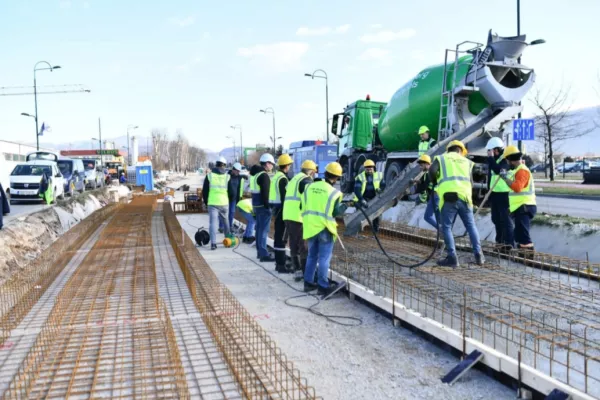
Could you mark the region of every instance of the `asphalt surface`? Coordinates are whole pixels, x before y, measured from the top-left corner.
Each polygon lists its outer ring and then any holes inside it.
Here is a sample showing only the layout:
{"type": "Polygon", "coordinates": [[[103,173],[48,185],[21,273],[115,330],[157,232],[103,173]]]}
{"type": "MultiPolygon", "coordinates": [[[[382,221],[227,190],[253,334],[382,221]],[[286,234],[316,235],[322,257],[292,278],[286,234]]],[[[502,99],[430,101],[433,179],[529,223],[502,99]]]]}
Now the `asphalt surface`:
{"type": "Polygon", "coordinates": [[[16,204],[10,205],[10,213],[6,216],[4,216],[4,223],[8,222],[19,217],[23,217],[27,215],[35,212],[40,211],[49,206],[41,202],[31,202],[27,203],[25,202],[21,202],[16,204]]]}
{"type": "Polygon", "coordinates": [[[554,214],[568,215],[574,217],[596,219],[600,219],[600,205],[598,201],[590,200],[571,199],[563,198],[537,196],[537,200],[538,212],[544,212],[554,214]]]}

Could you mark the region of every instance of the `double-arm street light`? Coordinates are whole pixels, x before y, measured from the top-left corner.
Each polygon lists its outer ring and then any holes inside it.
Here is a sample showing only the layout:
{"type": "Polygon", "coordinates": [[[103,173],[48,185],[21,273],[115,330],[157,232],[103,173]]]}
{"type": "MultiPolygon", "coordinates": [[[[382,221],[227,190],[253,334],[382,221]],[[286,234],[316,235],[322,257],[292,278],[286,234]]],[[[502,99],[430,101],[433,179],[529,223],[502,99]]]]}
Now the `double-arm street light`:
{"type": "Polygon", "coordinates": [[[36,72],[43,70],[48,70],[52,72],[54,69],[58,69],[62,68],[59,65],[53,66],[46,61],[38,61],[34,66],[34,93],[35,113],[33,116],[22,112],[22,115],[33,117],[35,121],[36,127],[36,147],[39,152],[39,136],[40,132],[39,131],[38,120],[39,120],[38,116],[37,95],[37,91],[36,72]],[[41,64],[46,65],[43,67],[37,67],[41,64]]]}
{"type": "Polygon", "coordinates": [[[139,127],[136,125],[129,125],[127,128],[127,148],[128,158],[127,156],[128,162],[126,163],[130,166],[131,165],[130,140],[130,129],[136,129],[139,127]]]}
{"type": "Polygon", "coordinates": [[[264,109],[260,109],[259,112],[261,112],[265,114],[271,114],[272,116],[273,134],[270,138],[273,143],[273,152],[275,155],[277,150],[276,147],[276,139],[281,139],[281,137],[277,138],[276,136],[275,117],[275,112],[273,108],[272,107],[268,107],[264,109]]]}
{"type": "MultiPolygon", "coordinates": [[[[244,153],[242,139],[242,125],[238,124],[230,126],[230,128],[235,130],[239,129],[240,135],[240,159],[241,161],[244,157],[244,153]]],[[[235,148],[235,143],[234,146],[235,148]]]]}
{"type": "Polygon", "coordinates": [[[326,135],[328,143],[329,141],[329,123],[328,100],[328,78],[327,74],[324,70],[320,69],[316,69],[312,74],[306,73],[305,74],[306,77],[311,77],[311,79],[318,78],[326,79],[325,80],[325,85],[326,105],[326,135]],[[318,76],[317,73],[322,73],[318,76]]]}

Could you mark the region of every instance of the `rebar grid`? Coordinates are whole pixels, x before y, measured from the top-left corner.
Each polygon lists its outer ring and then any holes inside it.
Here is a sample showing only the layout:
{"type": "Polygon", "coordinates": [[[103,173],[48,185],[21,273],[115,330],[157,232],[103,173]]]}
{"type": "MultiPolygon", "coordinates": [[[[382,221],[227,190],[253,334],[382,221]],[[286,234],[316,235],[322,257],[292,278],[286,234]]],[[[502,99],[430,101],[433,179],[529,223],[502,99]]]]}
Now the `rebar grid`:
{"type": "MultiPolygon", "coordinates": [[[[394,305],[399,303],[462,333],[464,337],[470,337],[515,359],[521,352],[523,362],[546,374],[594,396],[600,396],[600,301],[597,291],[588,287],[587,279],[580,276],[576,278],[587,287],[583,288],[575,285],[573,276],[544,271],[527,267],[517,262],[527,257],[520,255],[510,259],[498,252],[494,256],[488,255],[488,261],[482,268],[472,264],[456,269],[434,267],[432,262],[413,270],[398,267],[384,255],[369,232],[364,232],[355,237],[342,236],[346,251],[336,243],[331,269],[373,290],[378,294],[392,299],[394,305]]],[[[420,231],[410,227],[382,225],[379,235],[383,247],[392,258],[403,264],[411,264],[426,258],[431,252],[433,242],[430,234],[419,236],[420,231]]]]}
{"type": "Polygon", "coordinates": [[[150,225],[156,198],[141,196],[119,210],[102,232],[97,242],[58,295],[48,319],[4,395],[5,399],[70,398],[74,399],[100,398],[190,398],[173,327],[167,310],[157,291],[150,225]]]}
{"type": "Polygon", "coordinates": [[[69,262],[74,254],[81,246],[99,227],[109,216],[122,205],[112,204],[96,211],[61,236],[34,260],[21,270],[10,277],[0,288],[0,346],[10,334],[10,330],[14,329],[42,296],[50,285],[69,262]]]}
{"type": "Polygon", "coordinates": [[[214,273],[180,225],[170,204],[165,203],[163,212],[170,240],[175,251],[187,284],[200,314],[226,360],[231,372],[235,377],[245,397],[251,399],[317,399],[314,388],[309,387],[305,379],[301,377],[299,372],[249,313],[237,300],[225,285],[221,284],[214,273]]]}

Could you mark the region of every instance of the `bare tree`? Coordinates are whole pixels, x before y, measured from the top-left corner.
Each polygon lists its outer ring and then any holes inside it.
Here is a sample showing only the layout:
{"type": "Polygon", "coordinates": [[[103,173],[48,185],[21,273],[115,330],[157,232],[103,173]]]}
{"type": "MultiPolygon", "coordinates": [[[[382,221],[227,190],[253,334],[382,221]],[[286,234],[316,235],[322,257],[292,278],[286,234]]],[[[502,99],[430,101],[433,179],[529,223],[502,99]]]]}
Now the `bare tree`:
{"type": "Polygon", "coordinates": [[[572,102],[570,94],[570,89],[562,83],[558,90],[554,91],[550,90],[544,93],[538,88],[532,101],[536,109],[537,113],[535,120],[538,130],[536,133],[537,139],[544,147],[544,152],[545,158],[550,164],[550,180],[554,182],[555,174],[554,166],[555,164],[555,152],[564,141],[581,137],[586,135],[594,129],[586,128],[584,121],[571,111],[572,106],[572,102]]]}
{"type": "Polygon", "coordinates": [[[181,130],[176,131],[174,139],[170,139],[169,135],[166,129],[158,129],[154,128],[151,132],[153,143],[153,167],[158,170],[163,169],[168,169],[180,172],[184,170],[198,169],[202,166],[206,165],[207,158],[206,153],[203,149],[192,146],[181,130]]]}

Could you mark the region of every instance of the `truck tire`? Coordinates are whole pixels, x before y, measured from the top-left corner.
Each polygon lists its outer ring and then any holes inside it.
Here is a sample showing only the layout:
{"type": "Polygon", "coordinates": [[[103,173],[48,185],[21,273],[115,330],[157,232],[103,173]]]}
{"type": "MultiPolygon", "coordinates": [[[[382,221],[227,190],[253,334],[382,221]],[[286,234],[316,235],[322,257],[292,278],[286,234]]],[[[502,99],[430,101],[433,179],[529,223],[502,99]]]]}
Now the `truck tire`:
{"type": "Polygon", "coordinates": [[[340,181],[340,188],[343,193],[352,193],[354,188],[354,179],[351,168],[351,160],[349,159],[342,164],[343,169],[343,173],[342,177],[340,181]]]}
{"type": "Polygon", "coordinates": [[[385,174],[385,179],[386,187],[389,187],[392,183],[400,174],[402,170],[406,167],[406,163],[402,161],[394,161],[389,164],[386,169],[385,174]]]}

